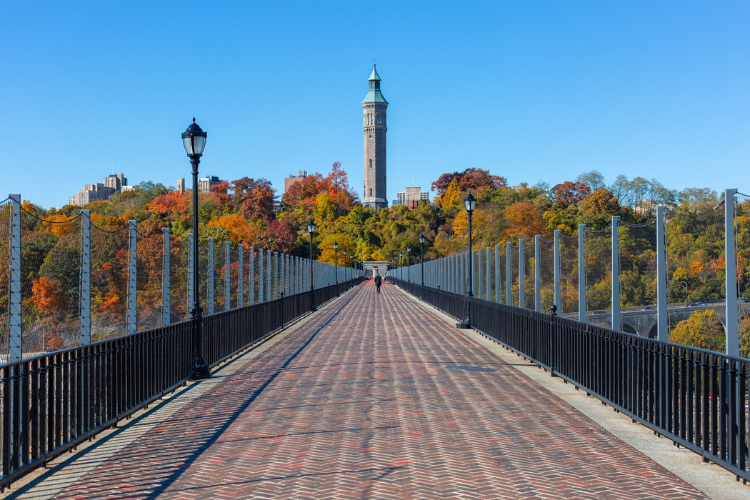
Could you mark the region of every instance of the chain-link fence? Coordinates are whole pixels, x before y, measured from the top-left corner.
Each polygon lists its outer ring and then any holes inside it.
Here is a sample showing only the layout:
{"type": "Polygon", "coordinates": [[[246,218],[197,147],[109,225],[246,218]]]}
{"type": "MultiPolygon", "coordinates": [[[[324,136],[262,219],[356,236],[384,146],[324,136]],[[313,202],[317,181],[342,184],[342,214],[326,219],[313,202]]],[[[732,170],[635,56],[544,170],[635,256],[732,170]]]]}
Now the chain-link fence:
{"type": "Polygon", "coordinates": [[[634,224],[619,222],[619,236],[620,304],[622,308],[621,325],[615,325],[615,328],[634,333],[648,334],[650,332],[639,332],[632,323],[642,324],[642,321],[628,321],[631,316],[636,319],[645,312],[655,317],[657,294],[656,220],[644,223],[634,224]]]}
{"type": "Polygon", "coordinates": [[[534,302],[535,288],[535,251],[534,240],[532,239],[524,241],[523,255],[524,267],[524,302],[523,307],[534,310],[535,306],[534,302]]]}
{"type": "Polygon", "coordinates": [[[549,240],[545,238],[540,238],[540,256],[539,256],[541,295],[541,311],[546,313],[550,312],[550,308],[554,301],[554,240],[549,240]]]}
{"type": "Polygon", "coordinates": [[[561,297],[561,310],[557,313],[570,318],[578,318],[579,305],[578,301],[579,297],[579,290],[578,239],[577,235],[566,235],[561,233],[559,237],[561,297]]]}
{"type": "Polygon", "coordinates": [[[9,350],[8,342],[9,338],[9,301],[10,267],[9,263],[10,257],[10,242],[11,220],[12,205],[8,198],[0,203],[0,362],[5,362],[7,358],[7,354],[9,350]]]}
{"type": "Polygon", "coordinates": [[[162,310],[163,302],[164,268],[164,242],[165,236],[160,227],[149,226],[149,230],[143,234],[140,229],[137,234],[137,258],[136,262],[137,276],[137,330],[143,330],[163,326],[162,310]]]}
{"type": "Polygon", "coordinates": [[[735,244],[738,296],[738,327],[740,343],[740,355],[744,357],[750,357],[750,195],[739,193],[735,196],[734,205],[734,222],[735,244]]]}
{"type": "Polygon", "coordinates": [[[700,342],[702,347],[720,351],[725,350],[725,333],[721,321],[725,307],[725,242],[724,209],[707,206],[698,208],[678,207],[670,212],[665,225],[667,261],[667,292],[670,339],[678,343],[691,343],[700,342]]]}
{"type": "Polygon", "coordinates": [[[128,250],[128,227],[118,220],[106,218],[96,222],[92,219],[91,234],[91,332],[93,341],[119,336],[127,333],[128,250]]]}
{"type": "Polygon", "coordinates": [[[612,262],[611,243],[612,233],[611,228],[596,230],[585,228],[584,248],[585,270],[586,274],[587,306],[590,322],[607,327],[611,326],[611,314],[607,314],[611,308],[611,289],[612,285],[611,272],[612,262]]]}
{"type": "Polygon", "coordinates": [[[511,243],[509,256],[511,265],[511,272],[509,277],[511,285],[511,305],[520,307],[519,298],[519,248],[517,244],[511,243]]]}

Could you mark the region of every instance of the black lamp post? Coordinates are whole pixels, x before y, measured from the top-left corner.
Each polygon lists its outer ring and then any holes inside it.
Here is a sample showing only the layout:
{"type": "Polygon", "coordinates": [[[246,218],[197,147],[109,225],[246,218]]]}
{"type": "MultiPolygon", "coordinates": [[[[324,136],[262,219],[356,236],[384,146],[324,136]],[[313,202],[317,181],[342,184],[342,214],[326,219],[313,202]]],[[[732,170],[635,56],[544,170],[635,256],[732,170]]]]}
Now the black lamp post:
{"type": "Polygon", "coordinates": [[[473,261],[472,250],[472,215],[476,205],[476,198],[470,193],[464,198],[464,203],[468,218],[468,272],[467,297],[470,299],[466,301],[466,319],[462,322],[457,324],[457,327],[466,329],[470,328],[470,308],[471,302],[470,298],[473,297],[472,284],[473,271],[472,268],[473,261]]]}
{"type": "MultiPolygon", "coordinates": [[[[420,259],[421,271],[420,269],[421,284],[422,290],[424,287],[424,263],[423,250],[424,244],[426,239],[424,235],[419,235],[420,247],[420,259]]],[[[420,301],[422,298],[423,289],[420,295],[420,301]]]]}
{"type": "Polygon", "coordinates": [[[192,222],[193,238],[193,307],[191,311],[193,334],[193,362],[192,379],[203,379],[211,377],[209,368],[203,356],[202,339],[202,309],[199,304],[199,283],[198,274],[199,270],[198,257],[199,253],[198,222],[198,168],[205,146],[207,135],[197,124],[194,117],[193,122],[182,135],[185,150],[192,166],[193,193],[193,218],[192,222]]]}
{"type": "Polygon", "coordinates": [[[333,249],[334,247],[334,258],[335,278],[336,294],[337,298],[339,296],[338,287],[338,274],[337,259],[337,255],[338,243],[334,241],[333,249]]]}
{"type": "Polygon", "coordinates": [[[315,304],[314,289],[314,275],[313,268],[314,270],[313,249],[313,237],[316,227],[315,223],[311,219],[308,223],[307,227],[310,237],[310,280],[311,302],[311,310],[316,311],[317,309],[315,304]]]}

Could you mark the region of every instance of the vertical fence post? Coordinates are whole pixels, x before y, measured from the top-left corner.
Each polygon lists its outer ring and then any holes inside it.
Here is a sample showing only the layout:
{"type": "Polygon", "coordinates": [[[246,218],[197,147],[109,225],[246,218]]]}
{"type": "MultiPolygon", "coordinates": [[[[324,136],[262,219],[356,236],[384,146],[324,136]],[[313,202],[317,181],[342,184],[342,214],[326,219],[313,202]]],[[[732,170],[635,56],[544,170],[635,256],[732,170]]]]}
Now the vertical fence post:
{"type": "Polygon", "coordinates": [[[482,294],[483,290],[482,281],[482,253],[483,253],[480,247],[476,252],[477,261],[476,272],[476,295],[479,299],[483,298],[482,294]]]}
{"type": "Polygon", "coordinates": [[[621,316],[620,283],[620,262],[619,239],[619,228],[620,216],[612,216],[611,225],[612,236],[611,237],[611,281],[612,285],[611,290],[611,329],[620,331],[622,327],[621,316]]]}
{"type": "Polygon", "coordinates": [[[535,235],[534,243],[535,243],[534,255],[535,255],[535,267],[534,271],[535,283],[534,297],[535,307],[535,311],[540,312],[542,311],[541,302],[541,279],[540,256],[540,235],[535,235]]]}
{"type": "Polygon", "coordinates": [[[579,322],[585,322],[587,321],[586,281],[584,243],[585,224],[579,224],[578,229],[578,285],[579,303],[578,307],[579,311],[579,322]]]}
{"type": "Polygon", "coordinates": [[[739,357],[738,304],[736,262],[734,222],[734,199],[737,189],[727,189],[725,192],[725,292],[726,354],[732,356],[739,357]]]}
{"type": "Polygon", "coordinates": [[[554,279],[554,297],[553,302],[557,307],[557,314],[562,315],[563,310],[561,300],[561,287],[560,264],[560,241],[559,243],[560,230],[554,230],[553,257],[554,261],[553,265],[554,279]]]}
{"type": "Polygon", "coordinates": [[[81,295],[80,300],[80,345],[87,345],[91,343],[91,229],[90,210],[81,210],[83,228],[82,243],[80,282],[81,295]]]}
{"type": "Polygon", "coordinates": [[[491,286],[491,248],[487,246],[486,251],[486,269],[485,276],[486,274],[485,287],[485,299],[489,301],[493,300],[492,299],[491,286]]]}
{"type": "Polygon", "coordinates": [[[506,305],[512,305],[512,252],[511,243],[509,240],[506,244],[506,305]]]}
{"type": "Polygon", "coordinates": [[[237,307],[241,307],[245,305],[244,302],[244,268],[243,270],[244,262],[244,249],[242,244],[238,244],[238,288],[237,303],[237,307]]]}
{"type": "Polygon", "coordinates": [[[10,260],[10,286],[9,309],[10,322],[9,341],[9,363],[16,362],[22,360],[22,285],[21,230],[21,194],[16,194],[9,195],[12,205],[10,260]]]}
{"type": "Polygon", "coordinates": [[[128,278],[127,301],[128,306],[127,323],[127,331],[129,334],[137,332],[137,239],[137,221],[133,220],[128,220],[129,232],[129,269],[128,278]]]}
{"type": "Polygon", "coordinates": [[[496,243],[495,248],[495,302],[499,304],[501,301],[501,283],[500,254],[500,245],[496,243]]]}
{"type": "Polygon", "coordinates": [[[264,251],[261,247],[258,251],[259,268],[258,283],[259,290],[258,291],[258,303],[262,303],[265,302],[265,297],[264,282],[265,278],[264,265],[264,251]]]}
{"type": "Polygon", "coordinates": [[[518,268],[519,270],[519,274],[518,278],[519,282],[519,300],[518,307],[525,308],[525,265],[523,256],[525,239],[521,238],[519,241],[519,256],[518,254],[519,262],[518,268]]]}
{"type": "Polygon", "coordinates": [[[249,278],[248,285],[249,305],[255,305],[255,250],[252,245],[249,249],[249,278]]]}
{"type": "Polygon", "coordinates": [[[194,256],[193,235],[192,233],[188,233],[189,258],[188,269],[187,303],[186,314],[186,320],[190,318],[190,311],[192,308],[192,301],[194,296],[193,291],[193,277],[194,267],[193,263],[194,256]]]}
{"type": "Polygon", "coordinates": [[[166,326],[171,324],[171,259],[170,236],[170,227],[166,227],[162,229],[164,240],[164,248],[162,286],[162,326],[166,326]]]}
{"type": "Polygon", "coordinates": [[[214,287],[215,283],[214,266],[214,238],[209,236],[208,241],[207,271],[207,314],[211,315],[215,313],[215,291],[214,287]]]}
{"type": "Polygon", "coordinates": [[[231,310],[231,253],[230,242],[226,240],[225,245],[225,261],[224,270],[225,268],[224,277],[225,312],[231,310]]]}
{"type": "Polygon", "coordinates": [[[665,246],[666,238],[664,219],[665,211],[666,206],[660,205],[657,206],[656,225],[656,229],[657,277],[657,338],[661,341],[668,341],[668,309],[666,280],[667,276],[666,263],[666,250],[665,246]]]}

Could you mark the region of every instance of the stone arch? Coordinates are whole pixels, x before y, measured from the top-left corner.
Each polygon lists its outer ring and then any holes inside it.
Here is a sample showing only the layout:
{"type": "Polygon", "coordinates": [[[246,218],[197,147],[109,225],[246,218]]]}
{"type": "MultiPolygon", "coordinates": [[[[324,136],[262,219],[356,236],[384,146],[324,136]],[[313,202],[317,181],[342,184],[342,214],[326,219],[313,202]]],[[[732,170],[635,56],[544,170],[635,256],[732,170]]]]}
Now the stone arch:
{"type": "Polygon", "coordinates": [[[636,329],[632,326],[626,323],[622,323],[622,330],[623,332],[632,334],[639,335],[639,334],[636,329]]]}
{"type": "Polygon", "coordinates": [[[656,324],[654,325],[653,325],[648,334],[648,338],[655,339],[657,338],[658,334],[658,325],[656,324]]]}

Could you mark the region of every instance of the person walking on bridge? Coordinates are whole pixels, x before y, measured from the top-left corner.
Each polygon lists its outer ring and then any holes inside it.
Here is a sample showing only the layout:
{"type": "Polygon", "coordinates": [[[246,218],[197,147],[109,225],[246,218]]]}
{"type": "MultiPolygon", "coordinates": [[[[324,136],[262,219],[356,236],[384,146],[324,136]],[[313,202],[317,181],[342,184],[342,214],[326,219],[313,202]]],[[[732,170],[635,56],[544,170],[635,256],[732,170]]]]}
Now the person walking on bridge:
{"type": "Polygon", "coordinates": [[[376,287],[376,293],[379,294],[380,294],[380,290],[382,283],[382,279],[380,275],[378,274],[377,273],[374,279],[376,287]]]}

